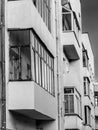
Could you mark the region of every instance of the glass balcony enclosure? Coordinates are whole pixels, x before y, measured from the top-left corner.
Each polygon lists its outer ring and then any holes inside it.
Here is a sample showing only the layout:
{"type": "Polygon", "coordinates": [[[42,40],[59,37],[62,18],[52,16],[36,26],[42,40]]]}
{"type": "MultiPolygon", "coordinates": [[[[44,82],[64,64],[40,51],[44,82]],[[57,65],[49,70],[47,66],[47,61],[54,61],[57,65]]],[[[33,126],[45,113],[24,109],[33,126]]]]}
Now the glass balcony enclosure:
{"type": "Polygon", "coordinates": [[[64,88],[64,102],[65,116],[72,114],[75,114],[80,116],[81,118],[81,97],[77,90],[74,88],[64,88]]]}
{"type": "Polygon", "coordinates": [[[9,54],[9,80],[12,81],[31,81],[31,80],[33,81],[44,89],[52,95],[54,96],[55,95],[54,82],[54,58],[50,52],[46,47],[45,45],[37,35],[34,31],[27,29],[23,30],[10,30],[9,33],[9,54]]]}
{"type": "Polygon", "coordinates": [[[78,40],[79,36],[79,32],[80,28],[76,17],[75,12],[71,11],[73,10],[67,9],[67,8],[63,6],[62,9],[62,29],[63,33],[66,32],[70,31],[74,31],[77,38],[78,40]]]}

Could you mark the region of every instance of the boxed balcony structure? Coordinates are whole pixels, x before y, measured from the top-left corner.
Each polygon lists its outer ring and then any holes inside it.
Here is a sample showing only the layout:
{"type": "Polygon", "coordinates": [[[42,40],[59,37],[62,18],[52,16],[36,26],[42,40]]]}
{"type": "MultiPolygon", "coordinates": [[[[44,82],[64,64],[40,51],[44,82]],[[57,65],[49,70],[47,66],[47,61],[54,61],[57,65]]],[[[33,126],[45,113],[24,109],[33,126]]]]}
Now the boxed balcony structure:
{"type": "Polygon", "coordinates": [[[54,58],[52,55],[41,40],[35,33],[34,31],[30,29],[26,29],[22,30],[17,29],[15,30],[9,30],[9,46],[10,44],[9,51],[9,81],[8,85],[9,89],[9,97],[8,102],[9,100],[8,109],[11,111],[13,111],[24,115],[34,119],[41,120],[55,120],[56,116],[56,100],[55,96],[54,79],[54,58]],[[48,107],[49,109],[46,108],[48,107]]]}
{"type": "Polygon", "coordinates": [[[65,117],[65,123],[64,125],[66,130],[69,129],[77,129],[77,130],[82,128],[82,123],[81,125],[82,121],[81,117],[82,115],[82,113],[81,104],[82,106],[81,101],[81,97],[77,90],[73,87],[69,86],[71,87],[65,87],[64,90],[64,104],[65,112],[64,110],[65,114],[63,115],[65,115],[64,119],[65,117]],[[71,126],[70,124],[71,122],[71,126]]]}
{"type": "Polygon", "coordinates": [[[62,7],[62,32],[63,30],[62,34],[62,38],[63,48],[64,52],[69,60],[69,61],[78,60],[80,56],[79,51],[80,44],[79,43],[79,26],[76,18],[74,12],[73,12],[69,9],[65,8],[67,7],[62,7]]]}

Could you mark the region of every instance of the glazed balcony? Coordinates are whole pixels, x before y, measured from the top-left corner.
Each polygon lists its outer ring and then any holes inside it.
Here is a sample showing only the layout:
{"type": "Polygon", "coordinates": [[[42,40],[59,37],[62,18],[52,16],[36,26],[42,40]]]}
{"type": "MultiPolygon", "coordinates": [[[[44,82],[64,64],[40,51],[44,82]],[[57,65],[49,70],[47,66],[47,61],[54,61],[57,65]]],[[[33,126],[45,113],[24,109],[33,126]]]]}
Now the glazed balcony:
{"type": "Polygon", "coordinates": [[[7,68],[9,68],[9,73],[8,92],[9,97],[8,102],[9,102],[8,106],[10,111],[12,111],[20,113],[31,118],[47,120],[51,120],[55,119],[56,115],[56,101],[55,94],[54,75],[54,58],[53,56],[48,49],[47,50],[44,44],[32,30],[28,29],[21,30],[17,29],[18,30],[9,30],[9,48],[7,58],[8,63],[6,67],[7,68]]]}
{"type": "Polygon", "coordinates": [[[67,57],[70,61],[77,60],[79,59],[79,46],[80,48],[79,41],[79,27],[76,21],[74,13],[69,11],[64,8],[62,10],[62,27],[63,31],[62,35],[63,49],[67,57]]]}

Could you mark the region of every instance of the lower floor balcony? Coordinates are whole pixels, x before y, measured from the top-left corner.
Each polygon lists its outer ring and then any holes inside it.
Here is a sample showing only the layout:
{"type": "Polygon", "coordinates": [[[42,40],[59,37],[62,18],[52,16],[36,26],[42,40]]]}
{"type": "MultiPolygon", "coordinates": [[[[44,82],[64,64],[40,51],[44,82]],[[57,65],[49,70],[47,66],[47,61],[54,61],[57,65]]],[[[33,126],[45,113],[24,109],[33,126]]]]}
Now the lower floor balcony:
{"type": "Polygon", "coordinates": [[[77,130],[81,130],[83,128],[82,123],[81,117],[80,119],[77,115],[74,114],[74,115],[65,116],[65,122],[64,126],[65,130],[74,130],[72,129],[77,130]]]}

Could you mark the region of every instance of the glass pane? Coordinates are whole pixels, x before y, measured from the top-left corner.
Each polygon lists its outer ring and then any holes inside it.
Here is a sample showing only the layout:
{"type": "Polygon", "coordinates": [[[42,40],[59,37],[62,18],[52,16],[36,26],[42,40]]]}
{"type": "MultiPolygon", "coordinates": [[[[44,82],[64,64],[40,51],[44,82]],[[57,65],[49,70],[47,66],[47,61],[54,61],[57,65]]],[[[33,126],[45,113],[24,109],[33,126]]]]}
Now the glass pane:
{"type": "Polygon", "coordinates": [[[74,113],[74,96],[73,95],[69,95],[69,101],[70,99],[69,103],[70,109],[70,113],[74,113]]]}
{"type": "Polygon", "coordinates": [[[31,78],[31,61],[30,46],[30,31],[28,30],[18,30],[14,31],[15,30],[11,31],[10,32],[10,52],[9,50],[10,54],[9,53],[10,59],[9,57],[10,61],[9,64],[10,66],[10,70],[9,79],[12,80],[30,80],[31,78]]]}
{"type": "Polygon", "coordinates": [[[63,30],[63,31],[68,30],[72,30],[71,15],[71,13],[65,13],[63,14],[62,15],[62,24],[63,28],[62,26],[63,30]]]}
{"type": "Polygon", "coordinates": [[[65,113],[69,113],[68,100],[68,95],[66,95],[64,96],[65,102],[64,101],[65,108],[65,113]]]}
{"type": "Polygon", "coordinates": [[[28,80],[31,79],[31,67],[30,54],[30,47],[28,46],[23,46],[25,47],[21,47],[21,60],[20,58],[21,62],[21,79],[23,79],[24,81],[24,79],[28,80]]]}
{"type": "Polygon", "coordinates": [[[18,48],[10,48],[10,73],[9,75],[10,77],[9,76],[10,80],[18,80],[19,78],[19,55],[18,48]]]}

